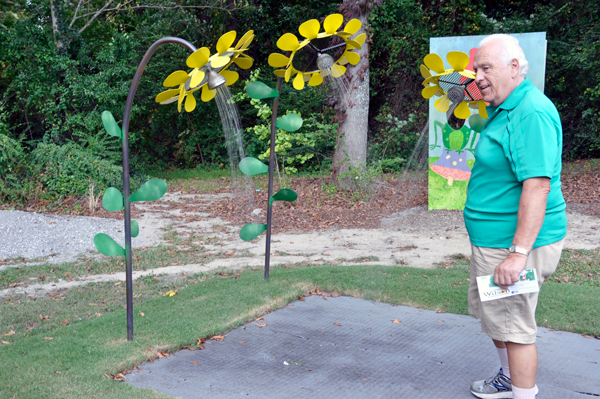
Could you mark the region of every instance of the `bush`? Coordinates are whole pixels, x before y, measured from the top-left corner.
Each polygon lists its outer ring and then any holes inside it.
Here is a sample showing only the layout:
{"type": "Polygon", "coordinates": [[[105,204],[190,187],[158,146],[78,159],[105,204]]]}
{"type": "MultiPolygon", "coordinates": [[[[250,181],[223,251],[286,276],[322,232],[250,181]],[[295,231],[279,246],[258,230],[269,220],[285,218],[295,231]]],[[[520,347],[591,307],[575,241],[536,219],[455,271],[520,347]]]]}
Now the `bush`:
{"type": "Polygon", "coordinates": [[[20,141],[15,140],[0,132],[0,199],[16,199],[22,196],[23,192],[23,183],[24,179],[27,175],[27,169],[24,161],[25,155],[22,147],[20,141]]]}
{"type": "MultiPolygon", "coordinates": [[[[105,160],[75,144],[69,143],[61,146],[51,143],[41,143],[31,154],[31,162],[37,169],[39,173],[38,178],[44,194],[50,198],[67,197],[82,197],[88,194],[89,186],[91,182],[100,194],[108,187],[114,187],[122,191],[123,187],[122,180],[122,167],[105,160]]],[[[138,187],[147,180],[146,176],[138,172],[133,172],[131,178],[132,190],[138,187]]]]}

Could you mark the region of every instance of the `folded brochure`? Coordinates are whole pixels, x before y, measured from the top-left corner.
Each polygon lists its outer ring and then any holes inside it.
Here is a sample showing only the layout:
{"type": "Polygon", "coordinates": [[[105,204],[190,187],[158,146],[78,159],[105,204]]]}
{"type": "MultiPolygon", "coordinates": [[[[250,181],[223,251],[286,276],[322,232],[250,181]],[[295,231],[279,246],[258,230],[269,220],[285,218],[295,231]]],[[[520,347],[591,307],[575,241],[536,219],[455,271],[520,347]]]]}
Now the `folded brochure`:
{"type": "Polygon", "coordinates": [[[483,276],[477,277],[477,282],[480,298],[482,302],[511,296],[521,294],[539,291],[538,281],[535,269],[525,269],[520,275],[519,281],[505,289],[500,287],[494,283],[494,275],[483,276]]]}

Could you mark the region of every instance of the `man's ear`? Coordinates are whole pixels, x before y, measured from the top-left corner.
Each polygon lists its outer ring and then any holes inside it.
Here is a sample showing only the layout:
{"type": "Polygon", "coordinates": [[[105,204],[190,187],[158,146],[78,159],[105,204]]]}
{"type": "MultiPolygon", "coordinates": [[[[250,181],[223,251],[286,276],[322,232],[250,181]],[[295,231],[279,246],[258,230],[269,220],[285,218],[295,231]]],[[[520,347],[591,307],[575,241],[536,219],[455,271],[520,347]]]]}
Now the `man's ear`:
{"type": "Polygon", "coordinates": [[[515,58],[516,59],[512,59],[509,65],[511,69],[511,77],[514,78],[515,78],[520,75],[520,66],[519,61],[515,58]]]}

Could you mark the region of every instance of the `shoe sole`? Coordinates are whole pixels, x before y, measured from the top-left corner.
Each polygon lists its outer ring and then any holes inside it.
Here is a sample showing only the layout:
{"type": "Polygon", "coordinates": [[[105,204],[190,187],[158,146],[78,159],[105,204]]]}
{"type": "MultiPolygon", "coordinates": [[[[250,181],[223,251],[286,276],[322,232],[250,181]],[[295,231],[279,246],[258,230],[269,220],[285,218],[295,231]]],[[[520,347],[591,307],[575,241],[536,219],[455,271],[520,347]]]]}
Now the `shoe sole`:
{"type": "Polygon", "coordinates": [[[512,391],[507,391],[495,393],[486,394],[484,393],[475,392],[471,390],[471,393],[475,396],[479,398],[486,399],[498,399],[513,398],[513,394],[512,391]]]}

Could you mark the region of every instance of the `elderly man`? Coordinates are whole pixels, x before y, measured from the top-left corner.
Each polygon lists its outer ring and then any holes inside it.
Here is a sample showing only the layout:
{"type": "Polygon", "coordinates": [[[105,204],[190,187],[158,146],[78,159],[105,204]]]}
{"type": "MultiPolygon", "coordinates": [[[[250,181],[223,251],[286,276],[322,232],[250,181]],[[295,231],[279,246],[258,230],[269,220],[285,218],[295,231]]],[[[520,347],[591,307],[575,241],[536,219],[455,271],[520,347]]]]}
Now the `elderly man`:
{"type": "Polygon", "coordinates": [[[555,271],[559,261],[566,232],[565,204],[560,187],[562,132],[559,114],[551,101],[526,78],[528,63],[517,39],[507,35],[493,35],[482,39],[474,60],[476,83],[486,102],[491,103],[487,108],[489,118],[482,132],[475,151],[475,161],[468,187],[464,216],[472,247],[469,298],[469,311],[481,320],[482,331],[490,335],[499,354],[501,367],[496,376],[472,384],[471,393],[480,398],[498,398],[533,399],[538,391],[536,384],[537,363],[535,311],[538,297],[537,293],[522,294],[484,302],[480,301],[476,281],[476,276],[493,275],[495,283],[504,288],[517,282],[520,274],[524,269],[535,268],[540,284],[555,271]]]}

